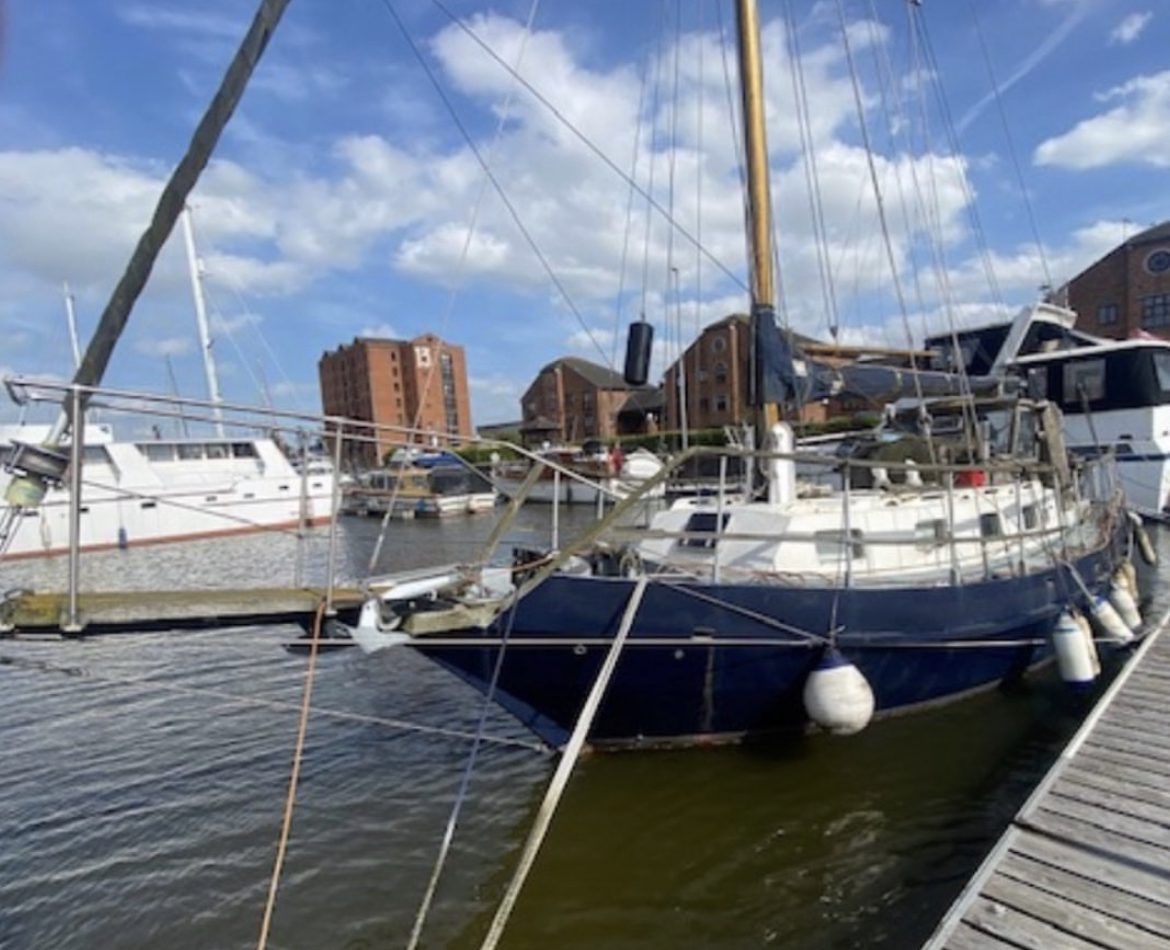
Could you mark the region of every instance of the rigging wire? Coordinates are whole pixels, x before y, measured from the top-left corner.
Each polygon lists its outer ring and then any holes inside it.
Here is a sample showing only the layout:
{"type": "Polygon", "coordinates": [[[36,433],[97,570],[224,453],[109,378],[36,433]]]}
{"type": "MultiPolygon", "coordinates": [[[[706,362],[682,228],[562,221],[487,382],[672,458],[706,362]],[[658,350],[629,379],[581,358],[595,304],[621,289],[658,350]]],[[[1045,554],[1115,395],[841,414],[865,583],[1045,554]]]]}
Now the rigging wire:
{"type": "Polygon", "coordinates": [[[946,97],[942,87],[939,69],[927,28],[925,16],[918,5],[914,4],[909,7],[912,26],[917,32],[927,63],[950,154],[958,169],[958,182],[964,196],[970,222],[993,301],[1004,311],[1006,307],[995,274],[990,250],[975,201],[975,196],[966,172],[966,164],[961,159],[957,133],[946,97]]]}
{"type": "MultiPolygon", "coordinates": [[[[461,287],[467,258],[489,182],[494,188],[521,233],[585,331],[605,360],[605,353],[529,233],[492,172],[490,163],[510,117],[514,89],[509,89],[488,154],[484,157],[456,113],[452,104],[389,0],[382,0],[383,5],[394,20],[484,172],[468,226],[457,269],[458,280],[449,295],[442,323],[444,333],[461,287]]],[[[379,535],[368,562],[368,571],[373,572],[381,554],[400,487],[400,480],[396,479],[392,495],[380,527],[379,535]]],[[[516,69],[522,61],[540,2],[533,0],[516,57],[516,69]]],[[[436,369],[436,361],[431,361],[424,379],[423,392],[429,394],[436,369]]],[[[421,422],[424,400],[420,399],[412,428],[418,429],[421,422]]],[[[399,468],[400,473],[409,459],[404,457],[399,468]]],[[[510,74],[518,76],[514,68],[510,74]]]]}
{"type": "Polygon", "coordinates": [[[513,600],[488,686],[482,701],[479,719],[475,735],[448,820],[428,885],[419,907],[406,950],[413,950],[417,947],[444,867],[448,856],[462,809],[475,768],[482,739],[486,732],[487,719],[493,703],[503,663],[518,607],[519,599],[518,594],[513,600]]]}
{"type": "Polygon", "coordinates": [[[629,178],[630,186],[628,190],[622,250],[620,262],[618,285],[614,308],[614,332],[611,347],[611,365],[616,365],[617,361],[623,301],[634,213],[633,209],[636,191],[632,183],[636,180],[642,141],[643,114],[650,69],[648,60],[642,69],[637,110],[635,114],[635,123],[633,149],[629,178]]]}
{"type": "Polygon", "coordinates": [[[1035,214],[1025,186],[1023,175],[1004,107],[1002,93],[992,63],[976,5],[972,0],[968,0],[976,34],[992,89],[1010,157],[1042,267],[1046,286],[1052,288],[1052,279],[1043,242],[1041,238],[1035,214]]]}
{"type": "MultiPolygon", "coordinates": [[[[651,118],[648,173],[646,191],[642,193],[646,200],[642,255],[641,296],[641,319],[646,320],[649,286],[649,263],[651,240],[652,210],[656,205],[652,197],[655,183],[655,169],[657,153],[654,147],[659,113],[659,94],[661,86],[661,72],[664,59],[664,31],[659,31],[658,49],[655,55],[654,77],[651,96],[651,118]]],[[[669,323],[664,325],[664,338],[668,338],[669,323]]],[[[663,0],[662,11],[665,19],[665,6],[668,0],[663,0]]]]}
{"type": "MultiPolygon", "coordinates": [[[[628,175],[608,155],[573,124],[564,113],[526,79],[509,66],[467,23],[448,8],[442,0],[429,0],[491,58],[511,75],[574,136],[625,182],[629,183],[686,240],[699,249],[703,256],[741,289],[747,290],[744,280],[698,242],[688,229],[669,219],[664,208],[628,175]]],[[[381,0],[385,5],[390,0],[381,0]]]]}
{"type": "MultiPolygon", "coordinates": [[[[459,117],[450,98],[403,22],[390,0],[381,0],[383,6],[394,20],[412,52],[422,67],[428,79],[440,98],[475,159],[492,185],[516,227],[568,308],[586,333],[608,367],[608,358],[546,256],[524,223],[516,207],[479,148],[470,132],[459,117]]],[[[532,89],[512,67],[506,67],[511,75],[528,88],[532,89]]],[[[500,62],[498,55],[492,52],[493,58],[500,62]]]]}
{"type": "Polygon", "coordinates": [[[797,109],[797,124],[805,159],[802,163],[804,168],[816,249],[818,269],[830,335],[835,342],[839,337],[839,317],[831,264],[829,260],[829,244],[819,180],[819,172],[809,110],[807,88],[796,19],[790,0],[786,0],[783,7],[790,69],[797,109]]]}
{"type": "MultiPolygon", "coordinates": [[[[908,341],[912,338],[905,300],[886,216],[885,208],[872,150],[868,127],[865,116],[855,61],[848,33],[848,26],[842,0],[835,0],[841,28],[844,48],[849,66],[855,104],[877,210],[891,273],[891,278],[897,299],[905,334],[908,341]]],[[[910,356],[911,372],[915,387],[916,398],[921,404],[923,395],[917,357],[912,352],[910,356]]],[[[932,463],[934,459],[933,444],[927,439],[932,463]]]]}
{"type": "Polygon", "coordinates": [[[704,61],[703,52],[706,40],[702,34],[703,12],[703,0],[696,0],[696,19],[699,26],[697,33],[697,55],[698,91],[696,97],[696,135],[697,139],[695,169],[696,197],[695,227],[696,241],[695,266],[695,339],[698,340],[702,332],[702,255],[697,249],[702,243],[702,189],[704,170],[702,159],[705,144],[703,118],[706,93],[704,61]]]}

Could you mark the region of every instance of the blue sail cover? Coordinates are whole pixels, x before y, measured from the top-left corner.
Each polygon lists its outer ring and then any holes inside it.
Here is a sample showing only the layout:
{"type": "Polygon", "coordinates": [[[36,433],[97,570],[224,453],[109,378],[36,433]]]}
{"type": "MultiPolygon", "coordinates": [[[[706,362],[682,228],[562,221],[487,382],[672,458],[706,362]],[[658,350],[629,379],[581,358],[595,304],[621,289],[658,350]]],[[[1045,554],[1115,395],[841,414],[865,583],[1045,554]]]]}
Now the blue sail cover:
{"type": "Polygon", "coordinates": [[[844,395],[867,399],[875,403],[891,402],[902,398],[977,395],[994,395],[1003,391],[1005,380],[997,376],[963,376],[959,374],[868,363],[859,363],[838,367],[812,361],[803,356],[792,340],[790,331],[782,331],[776,324],[774,307],[760,304],[752,309],[753,351],[758,362],[753,404],[801,404],[844,395]]]}

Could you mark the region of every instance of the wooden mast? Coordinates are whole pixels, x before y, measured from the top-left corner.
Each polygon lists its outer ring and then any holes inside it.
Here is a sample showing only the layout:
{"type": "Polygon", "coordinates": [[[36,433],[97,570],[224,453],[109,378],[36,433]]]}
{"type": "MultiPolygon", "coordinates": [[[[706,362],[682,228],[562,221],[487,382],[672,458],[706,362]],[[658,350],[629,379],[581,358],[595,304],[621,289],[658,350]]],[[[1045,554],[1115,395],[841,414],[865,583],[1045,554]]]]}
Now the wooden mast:
{"type": "Polygon", "coordinates": [[[763,399],[762,372],[756,341],[760,338],[760,320],[775,320],[776,292],[773,267],[771,205],[767,143],[764,116],[764,101],[758,6],[755,0],[737,0],[738,51],[747,177],[747,227],[751,301],[751,311],[753,402],[760,410],[757,425],[758,447],[762,447],[767,432],[778,417],[778,407],[773,403],[765,404],[763,399]]]}

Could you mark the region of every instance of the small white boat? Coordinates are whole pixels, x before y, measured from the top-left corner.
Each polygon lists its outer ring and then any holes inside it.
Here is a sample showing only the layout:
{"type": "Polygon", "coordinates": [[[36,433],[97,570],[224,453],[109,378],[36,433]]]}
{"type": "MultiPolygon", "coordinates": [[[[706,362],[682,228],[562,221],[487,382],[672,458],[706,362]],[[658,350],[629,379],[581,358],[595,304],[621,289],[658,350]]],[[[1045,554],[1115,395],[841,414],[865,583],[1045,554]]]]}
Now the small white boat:
{"type": "MultiPolygon", "coordinates": [[[[596,505],[600,496],[609,501],[620,500],[633,493],[662,470],[663,462],[647,449],[637,448],[622,458],[619,470],[615,471],[611,455],[604,453],[587,454],[575,449],[551,449],[540,455],[545,467],[526,497],[527,502],[596,505]]],[[[515,496],[528,474],[530,463],[499,466],[492,478],[506,495],[515,496]]],[[[660,484],[647,492],[645,497],[661,497],[666,489],[660,484]]]]}
{"type": "MultiPolygon", "coordinates": [[[[91,424],[86,427],[82,471],[80,548],[84,551],[181,541],[327,523],[332,514],[333,472],[319,461],[300,472],[276,442],[269,438],[222,437],[118,441],[107,424],[91,424]]],[[[23,508],[6,556],[18,558],[64,554],[69,548],[70,495],[66,486],[50,488],[40,506],[23,508]]],[[[0,455],[6,455],[13,442],[40,444],[48,434],[48,426],[4,426],[0,428],[0,455]]],[[[12,476],[0,474],[0,493],[6,490],[12,476]]],[[[8,505],[0,505],[0,517],[8,513],[8,505]]]]}

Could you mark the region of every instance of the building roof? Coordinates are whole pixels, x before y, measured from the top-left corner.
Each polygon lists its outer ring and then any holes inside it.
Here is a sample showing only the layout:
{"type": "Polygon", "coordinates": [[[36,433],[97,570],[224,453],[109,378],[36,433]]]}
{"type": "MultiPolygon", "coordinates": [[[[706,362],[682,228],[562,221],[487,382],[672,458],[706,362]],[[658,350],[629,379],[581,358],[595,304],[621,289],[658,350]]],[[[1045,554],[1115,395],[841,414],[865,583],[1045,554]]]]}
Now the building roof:
{"type": "Polygon", "coordinates": [[[661,387],[649,387],[649,388],[633,390],[619,409],[619,414],[634,412],[642,414],[649,412],[661,412],[664,407],[665,401],[664,393],[661,387]]]}
{"type": "Polygon", "coordinates": [[[598,388],[614,390],[625,390],[633,388],[624,379],[622,375],[608,368],[578,357],[562,357],[542,367],[540,374],[553,370],[559,366],[570,368],[579,375],[598,388]]]}
{"type": "Polygon", "coordinates": [[[560,427],[559,423],[553,421],[543,416],[539,416],[531,420],[520,425],[520,431],[524,432],[543,431],[559,431],[560,427]]]}
{"type": "Polygon", "coordinates": [[[1166,221],[1146,229],[1128,238],[1123,242],[1123,246],[1130,247],[1170,240],[1170,221],[1166,221]]]}

